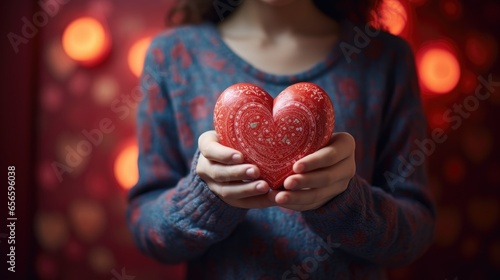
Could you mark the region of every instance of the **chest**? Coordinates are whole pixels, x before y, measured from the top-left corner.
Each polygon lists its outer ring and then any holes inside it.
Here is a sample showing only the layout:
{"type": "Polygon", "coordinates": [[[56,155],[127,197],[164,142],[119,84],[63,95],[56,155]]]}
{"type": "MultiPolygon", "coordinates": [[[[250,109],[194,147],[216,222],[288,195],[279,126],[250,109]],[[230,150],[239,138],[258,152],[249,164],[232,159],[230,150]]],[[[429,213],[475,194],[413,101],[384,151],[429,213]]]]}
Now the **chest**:
{"type": "Polygon", "coordinates": [[[275,38],[271,40],[239,39],[226,38],[225,41],[230,48],[244,60],[263,72],[280,75],[288,75],[303,72],[308,70],[325,59],[331,52],[337,40],[336,36],[332,36],[301,38],[275,38]]]}

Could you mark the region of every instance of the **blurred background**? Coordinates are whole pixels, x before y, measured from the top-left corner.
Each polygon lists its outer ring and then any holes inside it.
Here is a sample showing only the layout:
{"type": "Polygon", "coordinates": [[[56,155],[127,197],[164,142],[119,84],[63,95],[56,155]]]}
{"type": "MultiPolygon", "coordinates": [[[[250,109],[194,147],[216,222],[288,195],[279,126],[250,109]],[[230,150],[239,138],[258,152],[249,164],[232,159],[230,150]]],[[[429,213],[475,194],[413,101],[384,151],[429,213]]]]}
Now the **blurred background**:
{"type": "MultiPolygon", "coordinates": [[[[137,86],[145,51],[152,37],[165,28],[165,16],[173,1],[87,0],[53,0],[23,1],[3,1],[1,11],[1,88],[2,167],[6,179],[8,166],[15,166],[16,178],[16,274],[7,272],[6,256],[9,231],[6,226],[0,226],[1,279],[183,279],[184,265],[164,266],[142,255],[133,244],[124,219],[127,190],[137,181],[135,126],[135,111],[138,99],[137,86]]],[[[429,134],[442,134],[445,142],[429,144],[420,151],[427,159],[432,193],[437,203],[438,216],[434,243],[427,253],[410,266],[390,270],[390,279],[500,279],[500,149],[497,145],[500,140],[500,70],[498,48],[500,41],[500,2],[492,0],[475,1],[469,0],[385,0],[382,9],[383,22],[390,32],[406,39],[415,52],[423,100],[429,122],[429,134]]],[[[0,194],[1,205],[7,205],[7,183],[0,194]]],[[[6,221],[7,209],[1,209],[2,221],[6,221]]]]}

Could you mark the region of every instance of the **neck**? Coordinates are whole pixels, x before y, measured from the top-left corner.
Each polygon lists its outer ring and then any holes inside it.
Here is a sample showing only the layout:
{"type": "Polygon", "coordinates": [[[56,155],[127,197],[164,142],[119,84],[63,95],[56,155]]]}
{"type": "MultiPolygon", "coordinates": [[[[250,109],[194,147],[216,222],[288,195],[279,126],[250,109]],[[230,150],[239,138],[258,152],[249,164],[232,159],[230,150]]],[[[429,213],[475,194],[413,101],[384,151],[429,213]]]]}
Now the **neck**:
{"type": "Polygon", "coordinates": [[[315,36],[319,36],[331,33],[337,31],[337,23],[317,9],[312,0],[292,0],[288,4],[276,5],[266,3],[260,0],[245,0],[228,19],[220,25],[233,25],[233,30],[246,31],[243,33],[238,33],[252,36],[263,36],[268,37],[283,34],[315,36]]]}

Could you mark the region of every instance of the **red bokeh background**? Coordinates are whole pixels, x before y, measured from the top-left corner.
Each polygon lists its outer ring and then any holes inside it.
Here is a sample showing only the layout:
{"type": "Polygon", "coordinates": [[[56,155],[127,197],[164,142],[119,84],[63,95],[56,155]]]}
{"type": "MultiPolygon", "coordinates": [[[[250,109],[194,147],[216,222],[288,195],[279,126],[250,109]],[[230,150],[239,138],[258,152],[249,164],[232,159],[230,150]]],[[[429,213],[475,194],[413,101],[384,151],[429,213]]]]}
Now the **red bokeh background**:
{"type": "MultiPolygon", "coordinates": [[[[173,1],[81,0],[44,0],[40,1],[3,1],[2,8],[1,74],[3,90],[1,94],[2,150],[1,159],[6,178],[7,166],[16,166],[16,273],[7,272],[6,256],[8,228],[0,227],[1,279],[118,279],[125,274],[140,279],[183,279],[184,265],[169,266],[161,265],[139,253],[133,243],[125,223],[126,192],[136,179],[135,107],[138,101],[134,97],[144,52],[150,38],[163,29],[165,16],[173,1]],[[89,17],[102,26],[94,29],[87,20],[80,31],[71,31],[68,27],[81,17],[89,17]],[[39,4],[47,2],[53,3],[51,7],[39,4]]],[[[500,139],[498,120],[500,116],[500,66],[498,62],[500,37],[500,2],[492,0],[475,1],[469,0],[385,0],[383,18],[388,30],[408,40],[416,55],[423,100],[429,123],[429,134],[442,132],[447,139],[442,143],[435,143],[426,157],[432,193],[437,203],[438,216],[434,243],[427,253],[410,266],[389,270],[390,279],[500,279],[500,150],[496,145],[500,139]],[[495,81],[486,87],[487,80],[495,81]]],[[[2,202],[1,221],[7,221],[7,187],[0,196],[2,202]]]]}

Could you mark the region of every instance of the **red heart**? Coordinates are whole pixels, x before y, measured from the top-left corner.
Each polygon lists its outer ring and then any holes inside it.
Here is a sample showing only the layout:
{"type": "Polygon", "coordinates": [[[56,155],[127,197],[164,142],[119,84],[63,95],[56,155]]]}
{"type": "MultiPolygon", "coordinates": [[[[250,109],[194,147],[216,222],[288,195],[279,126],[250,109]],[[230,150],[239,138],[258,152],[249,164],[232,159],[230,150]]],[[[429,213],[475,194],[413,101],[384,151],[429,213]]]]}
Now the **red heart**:
{"type": "Polygon", "coordinates": [[[236,149],[244,155],[246,161],[259,167],[262,179],[268,182],[272,189],[277,189],[281,187],[286,177],[293,174],[292,167],[295,162],[301,158],[316,151],[327,144],[333,132],[334,124],[334,109],[330,99],[323,89],[314,84],[305,82],[295,84],[285,89],[274,99],[265,91],[259,87],[248,83],[241,83],[230,86],[219,97],[214,110],[214,125],[221,144],[236,149]]]}

